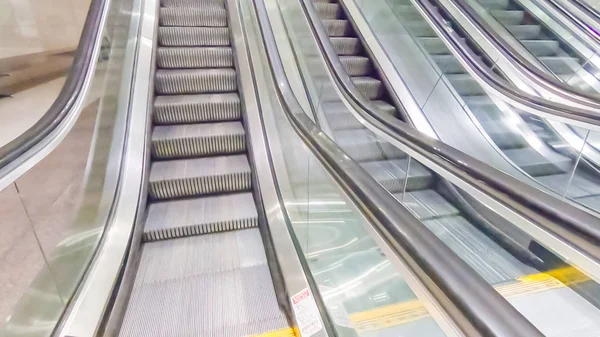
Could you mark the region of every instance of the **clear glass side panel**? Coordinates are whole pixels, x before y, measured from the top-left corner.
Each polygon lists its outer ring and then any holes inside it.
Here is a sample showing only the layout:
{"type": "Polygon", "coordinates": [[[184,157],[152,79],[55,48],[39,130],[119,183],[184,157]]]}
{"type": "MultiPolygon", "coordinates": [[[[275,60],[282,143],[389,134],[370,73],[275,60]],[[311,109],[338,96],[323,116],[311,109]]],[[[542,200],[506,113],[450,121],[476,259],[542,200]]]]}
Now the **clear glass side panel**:
{"type": "Polygon", "coordinates": [[[91,0],[60,0],[51,2],[40,0],[0,0],[0,148],[20,135],[40,119],[51,106],[61,89],[71,66],[90,4],[91,0]]]}
{"type": "MultiPolygon", "coordinates": [[[[310,97],[318,110],[319,121],[323,127],[342,149],[418,219],[460,258],[504,297],[545,335],[590,336],[600,329],[600,288],[596,281],[598,275],[588,275],[583,267],[562,257],[555,248],[546,246],[530,233],[536,233],[535,226],[524,219],[510,221],[502,214],[487,206],[490,202],[473,196],[449,180],[451,175],[444,177],[373,133],[358,121],[338,96],[332,82],[322,85],[322,91],[310,97]]],[[[302,61],[303,57],[310,58],[309,43],[304,39],[301,50],[291,34],[291,45],[296,45],[295,52],[302,78],[306,83],[310,83],[312,74],[327,73],[326,65],[314,58],[302,61]],[[312,67],[311,72],[305,67],[312,67]]],[[[567,192],[571,190],[581,162],[575,154],[574,159],[560,177],[567,192]]],[[[291,5],[287,6],[281,5],[283,18],[301,20],[291,5]]],[[[308,209],[308,215],[302,222],[317,218],[319,207],[313,206],[308,209]]],[[[580,136],[580,147],[587,135],[587,148],[592,146],[592,139],[585,130],[580,136]]],[[[340,249],[351,240],[335,246],[340,249]]],[[[281,4],[290,4],[286,1],[280,0],[281,4]]],[[[427,102],[423,109],[430,108],[427,102]]],[[[306,246],[312,241],[308,238],[306,246]]]]}
{"type": "MultiPolygon", "coordinates": [[[[445,336],[430,312],[433,305],[427,297],[418,297],[394,262],[395,257],[387,257],[368,230],[370,226],[360,213],[347,198],[313,154],[299,138],[294,136],[295,132],[283,112],[269,73],[256,74],[261,82],[261,106],[279,186],[290,222],[291,230],[297,241],[300,255],[306,262],[326,306],[328,314],[332,319],[339,336],[385,336],[390,335],[413,336],[445,336]]],[[[270,1],[267,5],[271,16],[279,16],[277,3],[270,1]]],[[[240,1],[243,14],[251,12],[251,3],[240,1]]],[[[258,32],[255,23],[245,19],[246,29],[258,32]]],[[[262,48],[262,69],[270,69],[262,48]]],[[[284,63],[291,61],[284,58],[284,63]]]]}
{"type": "Polygon", "coordinates": [[[103,47],[96,64],[96,70],[82,110],[74,125],[63,141],[41,161],[0,192],[0,286],[2,290],[0,298],[0,336],[13,336],[25,334],[33,336],[49,336],[53,331],[65,307],[71,299],[96,249],[115,195],[120,155],[124,134],[122,129],[116,128],[118,105],[128,103],[129,95],[122,92],[119,84],[122,80],[126,46],[133,0],[113,1],[104,29],[103,47]]]}

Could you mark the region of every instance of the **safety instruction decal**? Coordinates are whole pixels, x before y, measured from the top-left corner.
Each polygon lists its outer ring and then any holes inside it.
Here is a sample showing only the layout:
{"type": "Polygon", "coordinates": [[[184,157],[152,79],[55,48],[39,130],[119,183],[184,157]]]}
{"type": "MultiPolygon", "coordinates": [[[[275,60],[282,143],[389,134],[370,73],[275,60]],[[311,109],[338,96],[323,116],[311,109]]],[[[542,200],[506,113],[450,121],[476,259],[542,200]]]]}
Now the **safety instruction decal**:
{"type": "Polygon", "coordinates": [[[305,287],[305,289],[292,296],[291,298],[293,309],[300,332],[303,337],[308,337],[312,336],[318,332],[323,328],[320,317],[319,312],[314,299],[309,289],[305,287]]]}

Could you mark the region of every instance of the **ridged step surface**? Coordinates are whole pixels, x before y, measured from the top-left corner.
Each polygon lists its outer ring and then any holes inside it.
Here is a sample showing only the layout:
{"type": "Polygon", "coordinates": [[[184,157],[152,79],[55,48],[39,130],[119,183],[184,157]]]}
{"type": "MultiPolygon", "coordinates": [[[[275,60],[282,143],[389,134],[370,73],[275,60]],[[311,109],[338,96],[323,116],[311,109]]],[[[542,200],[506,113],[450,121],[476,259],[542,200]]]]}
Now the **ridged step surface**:
{"type": "Polygon", "coordinates": [[[161,0],[160,3],[162,7],[169,7],[198,8],[215,7],[219,7],[224,8],[225,0],[161,0]]]}
{"type": "Polygon", "coordinates": [[[193,199],[169,201],[154,203],[149,206],[148,217],[143,234],[143,241],[153,241],[202,234],[255,227],[258,225],[258,217],[255,204],[251,193],[238,193],[232,194],[202,197],[193,199]]]}
{"type": "Polygon", "coordinates": [[[486,93],[477,82],[468,74],[450,74],[445,75],[453,87],[458,93],[458,94],[462,96],[481,95],[486,93]]]}
{"type": "Polygon", "coordinates": [[[155,89],[158,94],[188,94],[205,93],[226,92],[235,91],[237,88],[236,73],[234,69],[230,68],[218,68],[214,69],[158,69],[155,76],[156,80],[155,89]]]}
{"type": "Polygon", "coordinates": [[[383,87],[381,81],[371,77],[361,76],[359,77],[353,77],[352,80],[353,82],[359,90],[367,99],[372,100],[376,100],[381,98],[384,92],[383,87]]]}
{"type": "Polygon", "coordinates": [[[358,54],[362,50],[361,45],[358,39],[354,37],[331,37],[330,40],[334,49],[338,55],[354,55],[358,54]]]}
{"type": "Polygon", "coordinates": [[[177,95],[167,96],[157,96],[154,103],[154,113],[153,115],[155,123],[162,124],[193,123],[237,120],[241,119],[241,105],[238,93],[217,93],[215,94],[177,95]]]}
{"type": "Polygon", "coordinates": [[[215,68],[234,67],[232,47],[159,47],[157,53],[157,65],[161,68],[215,68]]]}
{"type": "Polygon", "coordinates": [[[378,138],[370,131],[364,128],[360,129],[341,130],[334,132],[334,139],[339,146],[355,161],[360,162],[388,159],[401,158],[405,156],[405,154],[390,144],[378,138]]]}
{"type": "Polygon", "coordinates": [[[329,19],[325,20],[322,20],[323,25],[329,37],[341,37],[345,35],[350,32],[350,23],[346,20],[336,20],[329,19]]]}
{"type": "MultiPolygon", "coordinates": [[[[393,160],[384,160],[362,163],[361,166],[378,182],[391,193],[398,193],[403,191],[406,177],[406,171],[409,164],[408,158],[393,160]]],[[[406,183],[406,191],[421,190],[430,186],[433,181],[433,175],[423,166],[412,159],[410,163],[408,179],[406,183]]]]}
{"type": "Polygon", "coordinates": [[[339,4],[333,3],[314,3],[315,9],[316,9],[318,14],[321,19],[336,19],[342,12],[342,10],[339,4]]]}
{"type": "Polygon", "coordinates": [[[230,41],[229,28],[225,27],[159,27],[158,32],[158,43],[162,46],[230,46],[230,41]]]}
{"type": "Polygon", "coordinates": [[[425,189],[427,190],[423,190],[410,192],[393,194],[397,199],[402,201],[404,205],[408,207],[418,219],[422,221],[451,216],[459,215],[459,211],[451,204],[434,190],[425,189]]]}
{"type": "Polygon", "coordinates": [[[149,194],[153,199],[164,199],[191,196],[204,194],[225,193],[248,191],[251,187],[251,173],[249,163],[245,155],[233,155],[228,156],[188,159],[154,162],[151,167],[149,194]]]}
{"type": "Polygon", "coordinates": [[[190,26],[213,27],[223,27],[227,26],[227,14],[225,8],[218,6],[210,6],[201,9],[197,8],[167,7],[160,8],[159,22],[161,26],[190,26]]]}
{"type": "Polygon", "coordinates": [[[344,67],[349,76],[364,76],[370,73],[372,69],[371,65],[371,61],[367,57],[359,56],[339,56],[340,61],[344,67]]]}

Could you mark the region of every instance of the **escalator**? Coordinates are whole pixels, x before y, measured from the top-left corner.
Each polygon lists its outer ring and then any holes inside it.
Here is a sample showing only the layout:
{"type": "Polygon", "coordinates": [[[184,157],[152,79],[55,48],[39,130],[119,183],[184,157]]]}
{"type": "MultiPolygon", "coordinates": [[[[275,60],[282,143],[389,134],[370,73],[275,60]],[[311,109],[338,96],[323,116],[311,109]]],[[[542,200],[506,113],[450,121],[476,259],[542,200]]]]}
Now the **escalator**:
{"type": "MultiPolygon", "coordinates": [[[[394,1],[393,10],[395,14],[414,39],[429,56],[468,109],[484,132],[510,163],[548,189],[571,199],[592,209],[596,209],[600,198],[600,181],[595,177],[596,171],[591,167],[578,167],[574,178],[570,177],[577,159],[564,140],[543,119],[517,109],[500,108],[464,68],[432,28],[421,16],[410,0],[394,1]]],[[[358,88],[369,99],[381,97],[390,104],[389,95],[374,66],[368,59],[363,46],[348,50],[354,54],[348,57],[348,51],[336,47],[337,39],[355,39],[359,36],[337,3],[323,3],[315,2],[315,8],[323,20],[323,24],[338,55],[340,60],[358,88]],[[375,88],[368,92],[360,87],[367,77],[375,88]],[[368,96],[374,91],[379,96],[368,96]]],[[[334,116],[328,121],[338,134],[344,134],[344,130],[337,130],[338,127],[346,127],[348,118],[340,118],[334,116]]],[[[384,111],[393,112],[390,105],[383,105],[384,111]]],[[[477,53],[484,62],[488,62],[483,54],[477,53]]],[[[361,42],[357,40],[356,45],[361,46],[361,42]]],[[[345,131],[348,135],[353,132],[345,131]]]]}
{"type": "Polygon", "coordinates": [[[285,315],[279,308],[258,224],[257,209],[253,195],[252,166],[249,160],[243,116],[246,112],[241,104],[226,9],[223,1],[162,0],[159,12],[158,45],[156,58],[155,93],[151,152],[152,158],[148,192],[149,204],[143,231],[140,262],[119,336],[180,335],[227,336],[234,335],[254,335],[279,331],[281,336],[293,335],[285,315]]]}
{"type": "MultiPolygon", "coordinates": [[[[485,213],[479,213],[474,199],[469,206],[452,185],[439,176],[377,136],[352,116],[343,103],[322,101],[321,104],[326,123],[331,129],[332,138],[352,159],[356,161],[377,181],[406,207],[430,230],[455,253],[491,285],[504,295],[502,288],[508,284],[517,285],[555,268],[556,257],[536,248],[535,244],[517,248],[491,228],[505,226],[486,218],[485,213]]],[[[398,115],[392,104],[389,94],[374,65],[339,2],[312,2],[342,65],[361,94],[381,107],[386,113],[398,115]]],[[[596,323],[589,321],[582,325],[572,323],[573,315],[588,313],[595,317],[600,311],[587,296],[586,292],[579,293],[576,289],[550,289],[535,295],[525,292],[530,302],[511,299],[510,294],[505,297],[546,335],[557,329],[569,335],[588,335],[599,328],[596,323]],[[543,309],[532,310],[536,303],[544,303],[543,309]],[[561,319],[553,318],[560,311],[561,319]],[[552,320],[558,322],[554,326],[552,320]]],[[[509,152],[513,149],[520,154],[512,158],[515,163],[526,162],[522,167],[527,172],[547,184],[564,178],[568,171],[562,171],[553,163],[537,161],[522,143],[511,143],[510,134],[495,135],[504,141],[505,151],[509,152]]],[[[415,28],[425,46],[437,55],[443,55],[446,50],[436,40],[433,30],[407,20],[407,25],[415,28]]],[[[599,194],[600,190],[588,182],[580,181],[581,176],[577,176],[573,182],[586,196],[599,194]]],[[[483,92],[478,86],[470,90],[463,88],[463,93],[474,96],[483,92]]],[[[494,111],[482,107],[480,113],[488,113],[493,116],[494,111]]],[[[459,76],[462,69],[447,67],[459,76]]],[[[523,233],[518,234],[512,233],[517,236],[527,236],[523,233]]]]}

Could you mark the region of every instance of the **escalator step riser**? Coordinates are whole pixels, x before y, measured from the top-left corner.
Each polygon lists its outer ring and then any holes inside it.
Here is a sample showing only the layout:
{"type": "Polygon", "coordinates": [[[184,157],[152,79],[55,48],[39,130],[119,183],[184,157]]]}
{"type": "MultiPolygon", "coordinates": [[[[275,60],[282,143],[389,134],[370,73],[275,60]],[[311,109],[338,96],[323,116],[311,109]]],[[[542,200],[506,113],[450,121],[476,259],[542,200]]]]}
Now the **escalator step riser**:
{"type": "Polygon", "coordinates": [[[436,55],[449,54],[450,52],[449,50],[441,39],[437,37],[432,38],[426,37],[422,37],[424,38],[419,38],[419,41],[425,50],[431,55],[436,55]]]}
{"type": "Polygon", "coordinates": [[[215,6],[211,7],[201,8],[203,9],[195,8],[189,8],[167,7],[160,9],[160,26],[180,26],[184,27],[186,26],[193,27],[191,26],[202,27],[223,27],[227,26],[227,14],[224,8],[215,6]]]}
{"type": "Polygon", "coordinates": [[[246,151],[246,139],[244,134],[234,134],[230,135],[223,135],[207,137],[155,140],[152,141],[152,154],[154,158],[159,159],[193,157],[214,155],[223,154],[229,154],[240,153],[246,151]]]}
{"type": "Polygon", "coordinates": [[[341,62],[349,76],[364,76],[369,74],[372,69],[370,60],[366,57],[356,56],[340,56],[339,58],[341,62]]]}
{"type": "Polygon", "coordinates": [[[559,42],[554,40],[523,40],[522,43],[533,55],[537,57],[550,56],[554,56],[558,54],[559,48],[559,42]]]}
{"type": "Polygon", "coordinates": [[[189,226],[177,228],[172,228],[160,230],[155,230],[144,233],[142,237],[143,242],[148,242],[164,240],[190,236],[207,234],[221,232],[237,230],[258,227],[258,220],[254,218],[252,219],[240,219],[233,221],[213,223],[189,226]]]}
{"type": "Polygon", "coordinates": [[[155,89],[158,94],[186,94],[207,93],[230,92],[236,91],[237,87],[236,76],[235,70],[230,68],[223,68],[219,69],[203,69],[181,70],[158,70],[156,74],[156,80],[155,89]]]}
{"type": "Polygon", "coordinates": [[[331,37],[330,40],[334,49],[338,55],[355,55],[361,52],[362,48],[361,44],[357,38],[349,37],[331,37]]]}
{"type": "Polygon", "coordinates": [[[184,197],[196,196],[210,194],[240,192],[251,190],[251,173],[249,172],[243,172],[221,175],[198,177],[183,179],[177,179],[157,181],[150,182],[149,187],[149,194],[155,200],[161,200],[184,197]]]}
{"type": "Polygon", "coordinates": [[[509,0],[478,0],[479,3],[485,8],[489,10],[493,10],[506,9],[509,5],[509,0]]]}
{"type": "Polygon", "coordinates": [[[335,19],[339,17],[342,13],[342,9],[340,5],[335,3],[314,3],[315,8],[318,14],[321,19],[335,19]]]}
{"type": "Polygon", "coordinates": [[[215,6],[224,7],[224,0],[161,0],[160,3],[162,7],[187,7],[198,8],[215,6]]]}
{"type": "Polygon", "coordinates": [[[161,68],[216,68],[233,67],[233,53],[231,47],[159,47],[157,55],[157,65],[161,68]]]}
{"type": "Polygon", "coordinates": [[[158,34],[158,41],[160,46],[230,46],[230,39],[229,28],[225,27],[159,27],[158,34]]]}
{"type": "Polygon", "coordinates": [[[514,26],[506,26],[507,30],[516,38],[520,40],[523,39],[537,39],[541,32],[541,27],[538,25],[518,25],[514,26]]]}
{"type": "Polygon", "coordinates": [[[349,21],[345,20],[323,20],[323,25],[328,36],[333,37],[341,37],[351,33],[349,21]]]}
{"type": "Polygon", "coordinates": [[[180,96],[158,96],[155,101],[154,106],[154,122],[158,124],[193,123],[222,121],[241,120],[241,106],[238,94],[229,94],[182,95],[180,96]]]}
{"type": "Polygon", "coordinates": [[[382,83],[378,80],[368,77],[355,77],[351,79],[359,90],[367,99],[372,100],[376,100],[381,98],[383,94],[383,90],[382,83]]]}
{"type": "Polygon", "coordinates": [[[510,10],[493,10],[489,12],[497,21],[505,25],[516,25],[520,24],[523,20],[524,16],[524,11],[510,10]]]}

